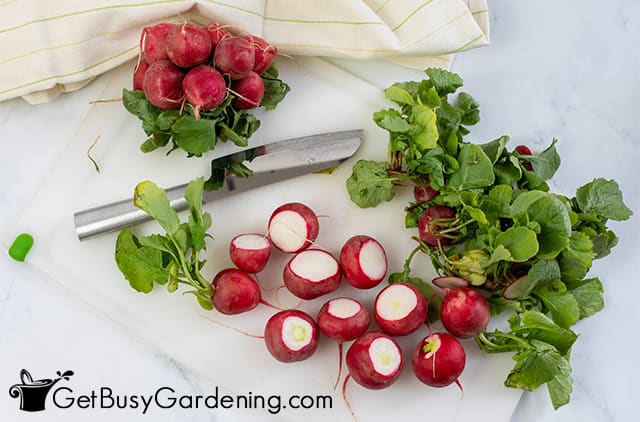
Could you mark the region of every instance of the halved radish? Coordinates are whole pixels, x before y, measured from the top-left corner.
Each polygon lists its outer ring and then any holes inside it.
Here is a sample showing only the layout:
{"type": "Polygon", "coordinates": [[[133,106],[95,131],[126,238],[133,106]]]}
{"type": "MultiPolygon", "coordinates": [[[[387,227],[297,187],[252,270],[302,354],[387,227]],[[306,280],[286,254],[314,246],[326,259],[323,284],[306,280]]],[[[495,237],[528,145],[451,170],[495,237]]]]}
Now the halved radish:
{"type": "Polygon", "coordinates": [[[441,303],[440,314],[441,321],[445,329],[450,333],[459,338],[471,338],[478,334],[487,327],[491,315],[489,303],[486,298],[475,289],[467,287],[459,288],[448,290],[444,298],[441,303]]]}
{"type": "Polygon", "coordinates": [[[445,289],[451,289],[459,287],[467,287],[470,285],[469,281],[461,277],[453,276],[440,276],[433,279],[432,282],[435,286],[445,289]]]}
{"type": "MultiPolygon", "coordinates": [[[[396,341],[381,332],[374,331],[365,333],[361,336],[351,345],[346,354],[346,362],[350,375],[357,383],[366,388],[371,389],[382,389],[391,385],[398,378],[403,363],[402,352],[396,341]]],[[[346,386],[347,378],[343,386],[343,393],[346,386]]]]}
{"type": "Polygon", "coordinates": [[[241,234],[234,237],[230,243],[230,257],[232,261],[239,269],[248,273],[253,274],[260,272],[267,264],[271,251],[271,243],[268,237],[258,234],[241,234]]]}
{"type": "Polygon", "coordinates": [[[380,292],[376,298],[374,305],[374,314],[376,321],[381,329],[385,332],[391,335],[398,336],[406,335],[417,330],[425,321],[427,317],[427,300],[418,289],[410,284],[402,282],[397,282],[386,287],[380,292]]]}
{"type": "Polygon", "coordinates": [[[425,384],[434,387],[443,387],[455,382],[460,386],[458,382],[458,378],[464,369],[466,362],[466,355],[463,347],[456,338],[447,333],[433,333],[421,341],[417,346],[412,355],[412,363],[413,371],[417,378],[425,384]]]}
{"type": "Polygon", "coordinates": [[[359,302],[353,299],[345,297],[340,297],[329,300],[323,305],[318,313],[317,321],[320,330],[323,334],[332,339],[340,342],[353,340],[363,334],[369,326],[370,320],[370,315],[366,308],[359,302]]]}
{"type": "Polygon", "coordinates": [[[528,275],[524,275],[524,276],[517,278],[506,287],[503,292],[503,297],[506,299],[516,299],[522,296],[528,291],[529,287],[528,275]]]}
{"type": "Polygon", "coordinates": [[[319,340],[319,334],[317,326],[311,316],[304,312],[299,310],[284,310],[273,315],[267,322],[264,333],[264,338],[266,346],[270,354],[276,359],[281,362],[288,363],[304,360],[312,356],[317,348],[319,340]]]}
{"type": "Polygon", "coordinates": [[[329,300],[323,305],[318,313],[317,322],[321,333],[337,342],[339,359],[338,373],[334,387],[336,388],[342,372],[342,346],[344,341],[351,341],[362,335],[368,329],[370,322],[370,315],[366,308],[359,302],[353,299],[344,297],[340,297],[329,300]]]}
{"type": "Polygon", "coordinates": [[[377,286],[384,278],[387,272],[387,257],[384,249],[380,243],[373,238],[365,235],[352,236],[343,246],[340,255],[340,263],[346,279],[352,286],[362,289],[368,289],[377,286]]]}
{"type": "Polygon", "coordinates": [[[302,299],[312,299],[333,291],[337,289],[340,283],[342,276],[338,262],[330,253],[319,249],[308,249],[298,253],[289,261],[284,270],[283,275],[284,284],[292,294],[302,299]]]}
{"type": "Polygon", "coordinates": [[[319,230],[319,223],[316,214],[307,205],[300,203],[288,203],[279,207],[272,213],[268,225],[269,236],[274,246],[282,251],[286,253],[295,253],[307,248],[316,240],[319,230]]]}

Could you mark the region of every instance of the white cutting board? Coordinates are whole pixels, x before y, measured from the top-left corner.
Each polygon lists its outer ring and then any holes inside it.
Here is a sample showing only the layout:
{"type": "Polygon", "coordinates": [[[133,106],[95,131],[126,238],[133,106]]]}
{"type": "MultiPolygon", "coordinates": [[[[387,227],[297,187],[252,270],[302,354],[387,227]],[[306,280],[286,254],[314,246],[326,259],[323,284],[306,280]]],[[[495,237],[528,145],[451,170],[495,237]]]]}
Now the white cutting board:
{"type": "MultiPolygon", "coordinates": [[[[191,295],[169,294],[161,286],[148,295],[134,292],[119,272],[113,258],[116,233],[80,243],[73,228],[72,212],[130,196],[136,183],[149,178],[165,188],[207,173],[210,159],[232,149],[231,145],[221,144],[214,153],[201,159],[187,159],[180,150],[167,157],[162,151],[142,155],[138,145],[145,139],[138,120],[116,103],[96,104],[26,210],[13,227],[33,234],[37,241],[27,260],[51,276],[57,282],[142,337],[185,366],[207,376],[223,388],[238,394],[333,395],[333,410],[284,410],[273,420],[352,420],[339,393],[332,390],[337,370],[336,344],[323,337],[318,352],[307,362],[285,365],[270,357],[261,339],[250,338],[205,319],[211,319],[259,335],[272,310],[262,306],[247,314],[231,317],[200,310],[191,295]],[[100,138],[91,153],[102,170],[98,175],[87,157],[87,148],[98,134],[100,138]]],[[[219,270],[230,265],[227,242],[236,234],[244,232],[264,233],[270,212],[284,202],[299,201],[309,204],[322,218],[318,244],[336,253],[347,238],[355,234],[368,234],[378,239],[387,249],[391,270],[397,271],[414,245],[409,237],[413,234],[403,228],[403,208],[410,192],[399,193],[395,201],[365,211],[350,203],[344,184],[352,165],[358,158],[385,159],[387,136],[372,123],[371,112],[389,106],[378,89],[320,59],[300,58],[280,63],[281,77],[291,85],[292,90],[276,111],[261,113],[262,126],[250,141],[253,145],[320,132],[364,128],[365,140],[358,154],[331,175],[308,175],[205,205],[213,217],[212,239],[207,246],[205,274],[211,277],[219,270]]],[[[360,420],[407,420],[428,417],[432,420],[469,420],[490,414],[492,421],[508,421],[521,394],[501,384],[512,365],[511,356],[483,354],[472,341],[464,341],[469,359],[461,380],[465,390],[463,399],[455,386],[438,390],[421,385],[411,374],[410,357],[415,345],[426,334],[426,330],[398,340],[404,349],[405,367],[398,382],[384,391],[368,391],[352,383],[347,393],[360,420]]],[[[259,275],[267,301],[276,302],[271,289],[281,284],[281,273],[287,257],[275,251],[267,269],[259,275]]],[[[122,87],[130,87],[132,63],[113,71],[102,99],[119,97],[122,87]]],[[[362,299],[370,308],[377,290],[361,292],[345,284],[331,296],[350,295],[362,299]]],[[[427,259],[415,260],[415,273],[429,277],[434,275],[427,259]]],[[[325,300],[321,298],[300,305],[314,315],[325,300]]],[[[282,305],[295,306],[296,301],[285,292],[280,294],[282,305]]],[[[141,233],[158,230],[153,222],[137,228],[141,233]]]]}

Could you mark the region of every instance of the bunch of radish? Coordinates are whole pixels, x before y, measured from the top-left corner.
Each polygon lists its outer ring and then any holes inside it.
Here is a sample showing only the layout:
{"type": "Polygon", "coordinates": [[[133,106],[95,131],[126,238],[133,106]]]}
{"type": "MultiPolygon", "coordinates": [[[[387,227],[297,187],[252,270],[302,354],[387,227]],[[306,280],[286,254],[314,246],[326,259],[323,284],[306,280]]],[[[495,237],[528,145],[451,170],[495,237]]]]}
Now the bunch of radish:
{"type": "Polygon", "coordinates": [[[213,109],[220,105],[229,94],[233,96],[232,106],[239,111],[258,107],[262,100],[265,89],[261,74],[269,68],[277,52],[277,48],[259,37],[251,34],[234,35],[225,27],[215,22],[205,26],[185,22],[181,24],[163,23],[143,28],[140,41],[140,58],[134,71],[133,82],[133,90],[142,90],[151,104],[163,110],[177,109],[189,104],[193,107],[195,117],[199,119],[200,111],[213,109]]]}
{"type": "MultiPolygon", "coordinates": [[[[444,294],[439,315],[446,332],[433,332],[427,320],[429,301],[415,286],[407,282],[394,282],[379,290],[375,296],[371,314],[362,302],[346,295],[324,299],[315,319],[306,312],[296,309],[280,310],[266,322],[263,338],[268,352],[277,360],[284,363],[298,362],[310,358],[317,348],[322,335],[338,343],[339,367],[334,390],[341,378],[344,342],[351,342],[345,357],[348,374],[344,379],[342,391],[345,402],[352,412],[346,393],[348,380],[352,379],[367,389],[381,389],[391,386],[398,378],[404,363],[403,352],[395,337],[406,336],[423,328],[429,332],[416,346],[408,360],[417,379],[431,387],[445,387],[455,382],[462,389],[458,380],[466,364],[466,354],[459,340],[472,337],[486,328],[491,313],[487,300],[464,279],[457,277],[439,277],[432,281],[444,294]],[[379,329],[369,329],[373,320],[379,329]]],[[[213,280],[218,292],[213,298],[226,297],[220,294],[220,280],[231,275],[246,282],[244,290],[236,280],[233,291],[237,296],[246,295],[248,299],[235,298],[233,306],[215,306],[224,313],[243,312],[265,302],[260,295],[260,289],[253,275],[265,269],[274,247],[279,252],[292,255],[282,270],[283,287],[302,300],[315,300],[336,291],[344,278],[351,287],[366,291],[378,287],[387,274],[387,256],[384,248],[378,241],[367,235],[352,236],[343,244],[338,257],[316,244],[320,226],[316,213],[303,203],[287,203],[274,210],[269,219],[266,234],[239,234],[232,239],[229,250],[231,259],[237,269],[225,269],[213,280]]]]}

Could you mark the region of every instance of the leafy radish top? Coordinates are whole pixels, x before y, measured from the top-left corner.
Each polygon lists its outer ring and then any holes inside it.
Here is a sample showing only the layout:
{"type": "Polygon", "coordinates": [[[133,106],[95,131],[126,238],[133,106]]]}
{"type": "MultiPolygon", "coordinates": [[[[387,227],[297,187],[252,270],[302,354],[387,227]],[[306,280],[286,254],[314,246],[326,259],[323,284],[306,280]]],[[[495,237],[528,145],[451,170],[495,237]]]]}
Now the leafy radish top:
{"type": "Polygon", "coordinates": [[[534,152],[524,144],[508,149],[508,135],[480,145],[467,142],[463,139],[479,120],[479,104],[468,94],[461,91],[454,100],[452,96],[464,83],[458,74],[438,69],[426,69],[427,80],[395,83],[385,90],[385,95],[395,106],[374,113],[373,120],[389,134],[388,159],[384,162],[361,160],[355,164],[346,185],[352,201],[364,209],[394,198],[396,187],[414,185],[415,200],[406,206],[405,228],[418,229],[415,238],[419,242],[399,272],[392,273],[388,281],[412,283],[430,300],[440,300],[426,283],[411,275],[411,263],[416,256],[425,256],[440,275],[465,280],[459,285],[468,285],[487,298],[492,314],[511,311],[508,331],[481,332],[475,337],[479,347],[488,352],[515,352],[516,365],[505,381],[506,386],[531,390],[546,383],[555,408],[569,403],[571,390],[569,352],[577,336],[570,328],[578,321],[603,309],[603,286],[599,279],[586,276],[594,260],[608,255],[617,242],[617,237],[607,226],[608,220],[621,221],[630,218],[633,212],[624,204],[618,184],[612,180],[597,178],[579,188],[573,197],[550,192],[549,181],[561,164],[555,140],[542,152],[534,152]]]}

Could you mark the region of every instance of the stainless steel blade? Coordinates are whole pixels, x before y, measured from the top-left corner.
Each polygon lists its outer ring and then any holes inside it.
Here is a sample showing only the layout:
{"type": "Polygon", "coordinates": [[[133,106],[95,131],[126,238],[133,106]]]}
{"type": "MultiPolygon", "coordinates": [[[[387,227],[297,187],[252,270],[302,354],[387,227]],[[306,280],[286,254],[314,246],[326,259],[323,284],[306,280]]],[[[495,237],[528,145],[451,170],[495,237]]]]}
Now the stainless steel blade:
{"type": "MultiPolygon", "coordinates": [[[[363,130],[351,130],[314,135],[292,139],[258,147],[213,160],[212,167],[223,160],[231,159],[238,161],[252,157],[258,157],[247,165],[255,172],[250,178],[227,177],[222,188],[214,191],[204,191],[203,202],[224,198],[234,193],[246,191],[269,184],[334,167],[351,157],[357,151],[363,136],[363,130]]],[[[134,206],[132,198],[74,213],[74,220],[77,236],[82,241],[106,233],[120,230],[151,219],[148,215],[134,206]]],[[[166,189],[171,207],[178,212],[189,208],[183,197],[186,184],[166,189]]]]}

